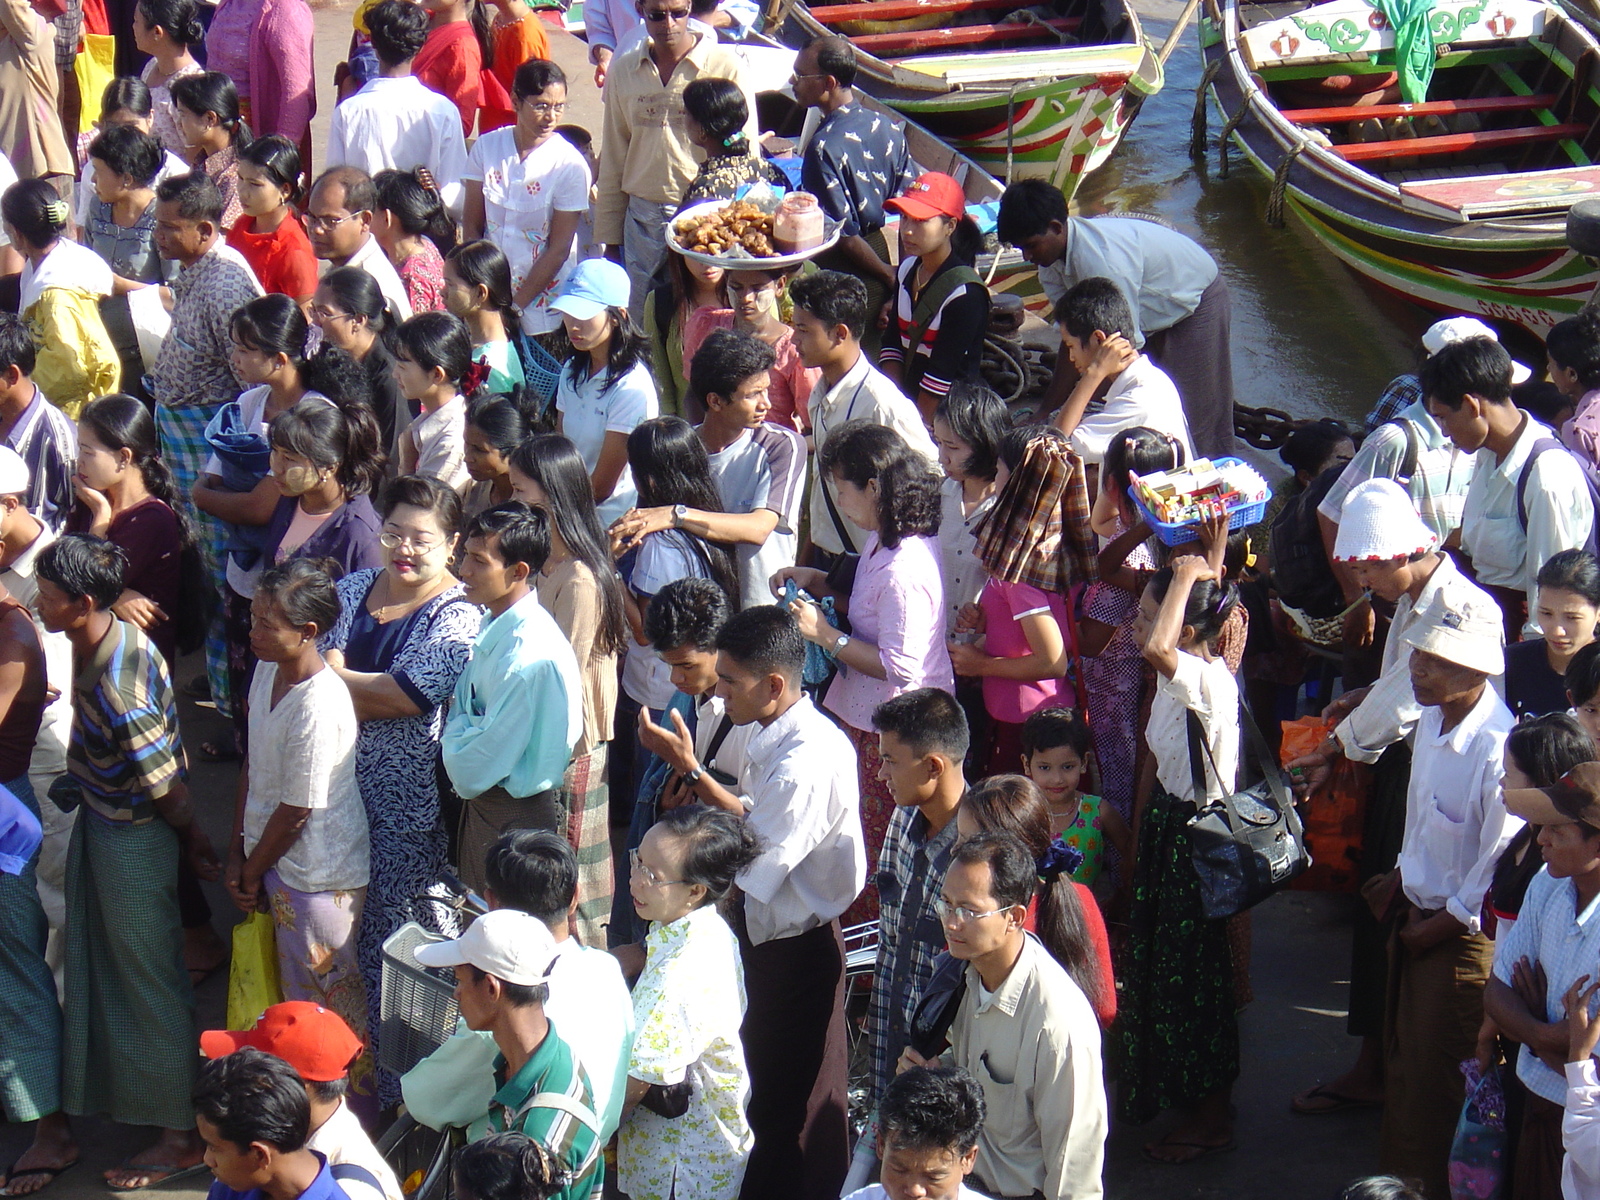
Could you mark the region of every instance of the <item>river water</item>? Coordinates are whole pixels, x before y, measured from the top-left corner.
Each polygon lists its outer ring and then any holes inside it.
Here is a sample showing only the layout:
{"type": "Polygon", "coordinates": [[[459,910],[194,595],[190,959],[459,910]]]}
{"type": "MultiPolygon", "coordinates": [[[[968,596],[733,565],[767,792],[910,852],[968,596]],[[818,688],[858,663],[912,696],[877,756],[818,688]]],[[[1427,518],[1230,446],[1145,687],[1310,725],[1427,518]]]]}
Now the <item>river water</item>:
{"type": "MultiPolygon", "coordinates": [[[[1202,65],[1196,27],[1192,24],[1167,64],[1165,89],[1147,101],[1112,159],[1082,185],[1076,201],[1084,213],[1136,211],[1154,214],[1204,245],[1218,261],[1232,291],[1236,399],[1241,405],[1274,407],[1300,417],[1332,416],[1359,423],[1391,377],[1413,368],[1416,342],[1433,317],[1417,306],[1369,286],[1321,247],[1290,212],[1282,229],[1271,228],[1263,218],[1268,182],[1234,149],[1228,179],[1219,177],[1216,137],[1226,117],[1211,106],[1208,117],[1209,149],[1204,164],[1189,157],[1191,118],[1202,65]]],[[[1139,0],[1136,5],[1148,36],[1159,47],[1181,7],[1166,0],[1139,0]]]]}

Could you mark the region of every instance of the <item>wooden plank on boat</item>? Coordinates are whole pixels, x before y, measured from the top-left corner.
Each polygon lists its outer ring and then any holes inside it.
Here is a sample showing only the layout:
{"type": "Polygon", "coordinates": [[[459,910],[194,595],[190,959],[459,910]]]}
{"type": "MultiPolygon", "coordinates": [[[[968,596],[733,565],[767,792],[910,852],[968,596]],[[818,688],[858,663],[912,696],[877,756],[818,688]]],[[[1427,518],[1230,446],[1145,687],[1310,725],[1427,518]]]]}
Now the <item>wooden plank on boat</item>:
{"type": "Polygon", "coordinates": [[[1400,189],[1405,207],[1414,211],[1463,220],[1515,212],[1563,210],[1582,197],[1600,195],[1600,165],[1514,173],[1491,174],[1468,177],[1447,177],[1402,183],[1400,189]]]}
{"type": "Polygon", "coordinates": [[[1430,101],[1411,104],[1401,103],[1280,110],[1283,117],[1297,124],[1310,125],[1361,121],[1371,118],[1385,119],[1399,117],[1510,112],[1549,108],[1558,101],[1557,94],[1485,97],[1462,100],[1430,101]]]}
{"type": "Polygon", "coordinates": [[[1391,158],[1445,154],[1582,137],[1590,132],[1590,125],[1572,123],[1511,129],[1480,131],[1374,142],[1340,144],[1328,148],[1349,162],[1363,162],[1391,158]]]}
{"type": "MultiPolygon", "coordinates": [[[[1241,34],[1240,46],[1252,67],[1320,59],[1343,54],[1366,53],[1394,48],[1395,36],[1384,17],[1365,0],[1326,0],[1326,2],[1280,18],[1266,20],[1241,34]]],[[[1543,31],[1547,8],[1537,0],[1440,0],[1428,19],[1435,44],[1457,46],[1532,37],[1543,31]]]]}
{"type": "Polygon", "coordinates": [[[933,14],[957,14],[971,11],[1016,8],[1019,0],[869,0],[869,2],[809,7],[811,16],[826,25],[838,21],[883,20],[900,20],[933,14]]]}
{"type": "Polygon", "coordinates": [[[857,48],[882,56],[914,49],[919,53],[947,48],[989,45],[1000,43],[1039,40],[1058,40],[1055,33],[1074,31],[1081,23],[1081,17],[1047,19],[1042,22],[1017,22],[964,26],[941,29],[858,35],[850,39],[857,48]]]}

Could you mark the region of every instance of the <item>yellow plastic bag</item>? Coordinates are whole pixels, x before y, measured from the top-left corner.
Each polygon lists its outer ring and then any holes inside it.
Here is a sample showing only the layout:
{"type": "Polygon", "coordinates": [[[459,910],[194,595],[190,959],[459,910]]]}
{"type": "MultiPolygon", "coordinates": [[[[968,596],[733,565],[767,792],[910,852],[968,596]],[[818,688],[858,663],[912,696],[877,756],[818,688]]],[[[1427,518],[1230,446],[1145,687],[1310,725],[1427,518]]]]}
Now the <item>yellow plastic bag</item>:
{"type": "Polygon", "coordinates": [[[78,133],[90,132],[100,114],[101,100],[106,87],[115,76],[115,38],[111,35],[83,33],[82,48],[74,59],[74,70],[79,86],[82,102],[78,133]]]}
{"type": "Polygon", "coordinates": [[[265,1010],[283,999],[276,947],[274,927],[270,913],[253,912],[234,928],[225,1027],[233,1031],[251,1029],[265,1010]]]}

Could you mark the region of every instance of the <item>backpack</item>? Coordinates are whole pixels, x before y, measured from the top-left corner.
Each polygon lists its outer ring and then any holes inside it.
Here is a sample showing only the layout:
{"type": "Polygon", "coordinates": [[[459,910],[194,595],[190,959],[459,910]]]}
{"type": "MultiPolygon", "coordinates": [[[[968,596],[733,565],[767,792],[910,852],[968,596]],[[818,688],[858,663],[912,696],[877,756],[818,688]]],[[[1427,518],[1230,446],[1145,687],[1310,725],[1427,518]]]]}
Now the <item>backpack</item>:
{"type": "MultiPolygon", "coordinates": [[[[1520,527],[1525,534],[1528,527],[1526,492],[1534,465],[1542,455],[1549,451],[1558,451],[1578,461],[1567,446],[1554,438],[1541,438],[1535,442],[1519,475],[1516,486],[1517,518],[1520,527]]],[[[1596,523],[1600,510],[1600,493],[1586,468],[1579,462],[1580,471],[1590,498],[1590,518],[1588,530],[1581,548],[1592,554],[1596,553],[1598,544],[1596,523]]]]}
{"type": "Polygon", "coordinates": [[[1272,523],[1270,535],[1271,573],[1273,584],[1282,602],[1315,619],[1331,618],[1340,614],[1346,606],[1343,591],[1328,560],[1318,519],[1318,508],[1345,468],[1340,464],[1328,468],[1285,504],[1272,523]]]}

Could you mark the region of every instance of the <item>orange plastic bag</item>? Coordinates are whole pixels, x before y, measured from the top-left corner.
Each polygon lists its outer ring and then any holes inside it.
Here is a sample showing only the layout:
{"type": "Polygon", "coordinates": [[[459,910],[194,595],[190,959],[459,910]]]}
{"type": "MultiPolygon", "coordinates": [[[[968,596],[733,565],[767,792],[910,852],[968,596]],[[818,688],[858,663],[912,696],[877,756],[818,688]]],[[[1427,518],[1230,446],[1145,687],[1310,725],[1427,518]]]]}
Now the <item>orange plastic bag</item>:
{"type": "MultiPolygon", "coordinates": [[[[1370,782],[1370,768],[1364,764],[1339,757],[1325,783],[1311,792],[1300,811],[1313,864],[1289,885],[1297,890],[1354,892],[1357,888],[1364,817],[1370,782]]],[[[1325,740],[1337,722],[1309,716],[1282,723],[1281,763],[1314,751],[1325,740]]]]}

